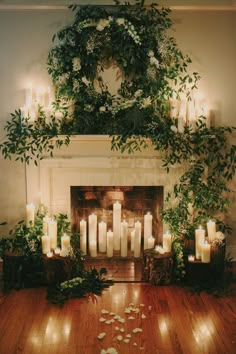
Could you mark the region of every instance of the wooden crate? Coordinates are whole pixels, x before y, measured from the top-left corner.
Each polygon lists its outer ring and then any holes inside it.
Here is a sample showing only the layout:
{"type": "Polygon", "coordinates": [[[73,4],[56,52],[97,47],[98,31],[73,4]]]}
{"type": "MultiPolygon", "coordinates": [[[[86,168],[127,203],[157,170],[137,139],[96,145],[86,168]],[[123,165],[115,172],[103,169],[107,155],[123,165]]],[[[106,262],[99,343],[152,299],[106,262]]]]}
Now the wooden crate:
{"type": "Polygon", "coordinates": [[[155,252],[152,250],[148,249],[143,252],[143,263],[142,276],[142,280],[147,281],[154,285],[167,285],[171,283],[172,275],[172,271],[173,261],[171,253],[160,254],[155,252]]]}

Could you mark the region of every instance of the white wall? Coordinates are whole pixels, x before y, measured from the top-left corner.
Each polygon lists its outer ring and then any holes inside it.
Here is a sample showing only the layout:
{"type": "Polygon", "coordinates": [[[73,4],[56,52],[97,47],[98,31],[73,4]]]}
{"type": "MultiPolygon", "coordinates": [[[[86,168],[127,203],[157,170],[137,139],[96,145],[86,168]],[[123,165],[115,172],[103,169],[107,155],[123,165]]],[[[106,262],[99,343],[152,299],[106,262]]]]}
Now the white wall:
{"type": "MultiPolygon", "coordinates": [[[[175,30],[173,34],[182,50],[191,56],[193,60],[192,69],[198,71],[202,77],[199,87],[200,91],[204,96],[214,111],[216,124],[231,125],[235,124],[236,110],[236,101],[235,97],[236,87],[236,72],[235,68],[236,58],[236,12],[222,11],[211,12],[207,11],[177,11],[172,14],[175,30]]],[[[72,15],[68,10],[30,11],[0,11],[0,142],[4,137],[3,127],[11,112],[23,105],[24,101],[24,89],[31,81],[34,86],[48,86],[51,82],[46,69],[46,60],[48,51],[51,45],[51,39],[54,33],[72,19],[72,15]]],[[[0,221],[9,221],[9,228],[17,221],[24,217],[25,203],[25,168],[22,164],[3,160],[0,156],[0,221]]],[[[230,211],[227,216],[236,233],[236,221],[234,217],[234,213],[230,211]]],[[[236,206],[236,198],[232,192],[232,211],[236,206]]],[[[231,237],[228,242],[236,248],[236,240],[231,237]]],[[[6,234],[7,228],[0,227],[0,234],[6,234]]],[[[230,184],[236,191],[235,180],[230,184]]]]}

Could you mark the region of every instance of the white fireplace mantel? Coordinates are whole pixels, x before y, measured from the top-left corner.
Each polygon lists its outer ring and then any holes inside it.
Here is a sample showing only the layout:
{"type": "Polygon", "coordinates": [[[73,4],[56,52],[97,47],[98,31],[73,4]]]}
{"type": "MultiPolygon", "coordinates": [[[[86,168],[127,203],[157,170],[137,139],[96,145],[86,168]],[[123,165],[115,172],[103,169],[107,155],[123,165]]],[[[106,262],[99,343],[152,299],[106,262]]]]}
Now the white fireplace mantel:
{"type": "Polygon", "coordinates": [[[164,198],[171,189],[185,169],[182,165],[172,169],[168,175],[166,171],[162,166],[162,162],[159,152],[154,150],[151,146],[143,151],[134,154],[122,153],[118,151],[111,151],[111,137],[100,135],[94,136],[72,136],[70,145],[54,152],[54,157],[45,156],[37,168],[33,163],[27,166],[26,170],[27,192],[27,203],[34,203],[37,207],[41,202],[48,208],[50,215],[61,213],[65,213],[70,217],[71,211],[70,186],[164,186],[164,198]]]}

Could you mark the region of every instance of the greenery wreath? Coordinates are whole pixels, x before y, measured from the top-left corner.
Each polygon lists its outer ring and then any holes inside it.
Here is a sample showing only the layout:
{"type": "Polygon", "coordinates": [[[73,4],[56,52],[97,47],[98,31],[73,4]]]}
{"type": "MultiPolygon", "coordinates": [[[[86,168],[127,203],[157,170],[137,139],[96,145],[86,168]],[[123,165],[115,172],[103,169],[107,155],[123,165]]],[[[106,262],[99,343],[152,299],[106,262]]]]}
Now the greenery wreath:
{"type": "Polygon", "coordinates": [[[48,60],[48,71],[56,88],[57,99],[64,104],[64,119],[61,130],[65,133],[88,134],[121,134],[125,131],[137,135],[145,135],[145,131],[151,122],[159,119],[163,120],[168,114],[170,107],[168,103],[174,93],[178,94],[186,89],[186,84],[190,83],[193,89],[198,78],[197,73],[193,79],[186,73],[186,68],[191,59],[183,55],[177,47],[175,40],[167,35],[167,31],[171,26],[171,22],[168,16],[170,9],[158,9],[154,4],[149,8],[144,7],[144,1],[136,1],[136,5],[132,6],[127,3],[120,5],[120,1],[115,1],[118,6],[111,8],[88,6],[81,8],[75,5],[70,7],[75,13],[74,22],[57,33],[53,39],[55,44],[49,53],[48,60]],[[116,95],[111,94],[102,74],[105,68],[112,64],[120,68],[122,79],[122,83],[116,95]],[[173,82],[178,86],[178,90],[173,87],[173,82]]]}

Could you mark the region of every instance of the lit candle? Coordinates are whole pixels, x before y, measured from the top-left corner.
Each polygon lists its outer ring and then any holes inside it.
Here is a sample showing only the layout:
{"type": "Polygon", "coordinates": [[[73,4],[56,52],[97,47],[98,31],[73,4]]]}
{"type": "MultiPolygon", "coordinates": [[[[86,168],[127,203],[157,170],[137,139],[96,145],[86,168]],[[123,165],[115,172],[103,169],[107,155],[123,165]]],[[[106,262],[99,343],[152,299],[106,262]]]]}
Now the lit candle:
{"type": "Polygon", "coordinates": [[[50,217],[46,216],[43,218],[43,234],[48,234],[48,224],[51,219],[50,217]]]}
{"type": "Polygon", "coordinates": [[[172,237],[169,231],[166,231],[163,235],[163,248],[165,253],[171,252],[172,242],[172,237]]]}
{"type": "Polygon", "coordinates": [[[121,257],[127,257],[128,245],[128,240],[127,238],[128,234],[128,223],[125,221],[124,220],[121,224],[121,257]]]}
{"type": "Polygon", "coordinates": [[[44,254],[48,254],[46,253],[50,252],[50,239],[48,235],[43,235],[41,239],[42,247],[42,253],[44,254]]]}
{"type": "Polygon", "coordinates": [[[131,233],[131,250],[133,253],[134,249],[134,242],[135,230],[132,230],[131,233]]]}
{"type": "Polygon", "coordinates": [[[210,241],[214,241],[216,238],[216,225],[215,221],[209,220],[209,222],[207,222],[207,232],[209,240],[210,241]]]}
{"type": "Polygon", "coordinates": [[[144,214],[144,249],[150,248],[152,247],[148,247],[148,239],[152,234],[152,222],[153,216],[152,216],[149,211],[145,216],[144,214]]]}
{"type": "Polygon", "coordinates": [[[117,200],[117,202],[113,204],[113,232],[114,242],[113,246],[116,251],[120,250],[120,236],[121,218],[121,205],[117,200]]]}
{"type": "Polygon", "coordinates": [[[149,236],[148,239],[148,247],[146,248],[150,249],[154,248],[155,242],[155,238],[153,236],[149,236]]]}
{"type": "Polygon", "coordinates": [[[27,226],[31,226],[30,225],[31,222],[33,226],[34,224],[35,212],[35,208],[34,204],[30,203],[32,204],[27,204],[26,207],[26,222],[27,226]]]}
{"type": "Polygon", "coordinates": [[[70,237],[66,234],[64,234],[61,238],[61,247],[63,251],[65,249],[68,250],[70,249],[70,237]]]}
{"type": "Polygon", "coordinates": [[[47,257],[50,258],[54,257],[53,256],[53,251],[52,253],[51,251],[47,253],[47,257]]]}
{"type": "Polygon", "coordinates": [[[57,221],[53,219],[51,219],[48,223],[48,234],[50,238],[50,245],[51,249],[55,249],[57,246],[57,221]]]}
{"type": "Polygon", "coordinates": [[[89,227],[89,252],[94,254],[94,250],[95,248],[97,253],[97,215],[93,214],[91,214],[88,219],[89,227]],[[91,248],[92,246],[92,250],[91,248]]]}
{"type": "Polygon", "coordinates": [[[195,230],[195,251],[196,259],[201,259],[201,246],[204,242],[205,236],[205,231],[200,225],[199,228],[195,230]]]}
{"type": "Polygon", "coordinates": [[[80,222],[80,248],[84,255],[88,254],[87,253],[87,223],[86,221],[82,219],[80,222]]]}
{"type": "Polygon", "coordinates": [[[61,251],[60,247],[57,247],[54,251],[54,252],[56,255],[60,255],[61,251]]]}
{"type": "Polygon", "coordinates": [[[134,257],[140,257],[141,249],[141,223],[142,222],[138,221],[136,222],[135,223],[135,227],[134,244],[134,257]]]}
{"type": "Polygon", "coordinates": [[[205,242],[201,244],[201,261],[204,263],[210,263],[210,254],[211,248],[209,243],[205,242]]]}
{"type": "Polygon", "coordinates": [[[195,256],[191,254],[192,255],[188,255],[188,261],[190,262],[194,262],[195,258],[195,256]]]}
{"type": "Polygon", "coordinates": [[[102,221],[100,221],[98,227],[98,238],[99,248],[99,252],[106,252],[106,242],[107,230],[107,226],[106,222],[102,221]]]}
{"type": "Polygon", "coordinates": [[[113,247],[114,249],[113,240],[113,233],[110,229],[107,233],[107,257],[112,257],[113,255],[113,247]]]}

